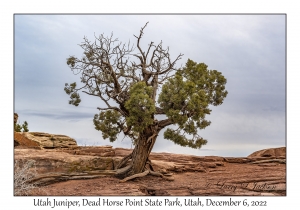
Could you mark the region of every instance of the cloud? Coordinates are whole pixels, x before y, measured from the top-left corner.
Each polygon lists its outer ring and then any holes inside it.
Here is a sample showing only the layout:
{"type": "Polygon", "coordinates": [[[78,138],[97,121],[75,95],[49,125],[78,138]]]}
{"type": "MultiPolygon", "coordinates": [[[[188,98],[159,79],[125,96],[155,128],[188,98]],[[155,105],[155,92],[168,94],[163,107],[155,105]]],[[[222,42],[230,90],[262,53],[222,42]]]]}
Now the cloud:
{"type": "MultiPolygon", "coordinates": [[[[15,15],[15,111],[19,113],[20,119],[26,119],[34,130],[64,133],[72,135],[76,138],[92,143],[101,139],[101,134],[93,128],[92,118],[98,111],[95,107],[106,107],[100,99],[81,94],[82,101],[79,107],[73,107],[68,104],[69,97],[63,90],[65,83],[76,82],[80,85],[80,75],[74,75],[66,64],[66,58],[72,55],[81,57],[83,50],[78,46],[86,35],[90,41],[94,41],[94,35],[102,34],[109,35],[113,32],[115,38],[119,39],[122,43],[130,41],[134,45],[140,29],[149,21],[141,42],[142,49],[146,48],[152,40],[157,44],[162,41],[164,46],[169,46],[171,57],[174,58],[181,53],[185,54],[177,64],[177,68],[184,64],[189,57],[198,63],[205,62],[209,69],[215,69],[221,72],[227,79],[226,89],[230,92],[221,106],[212,108],[213,112],[208,118],[213,124],[199,133],[210,142],[203,149],[218,153],[225,148],[235,154],[239,151],[248,151],[245,145],[258,145],[249,147],[256,148],[260,146],[285,144],[285,113],[286,109],[285,68],[285,15],[15,15]]],[[[155,148],[187,153],[196,151],[175,145],[162,139],[155,148]]],[[[114,144],[130,147],[130,143],[121,140],[114,144]]]]}
{"type": "Polygon", "coordinates": [[[24,110],[20,112],[23,114],[40,117],[47,118],[55,119],[72,120],[77,120],[89,118],[91,117],[91,114],[87,113],[75,112],[65,112],[67,111],[61,112],[57,110],[49,110],[48,114],[42,111],[26,110],[24,110]]]}

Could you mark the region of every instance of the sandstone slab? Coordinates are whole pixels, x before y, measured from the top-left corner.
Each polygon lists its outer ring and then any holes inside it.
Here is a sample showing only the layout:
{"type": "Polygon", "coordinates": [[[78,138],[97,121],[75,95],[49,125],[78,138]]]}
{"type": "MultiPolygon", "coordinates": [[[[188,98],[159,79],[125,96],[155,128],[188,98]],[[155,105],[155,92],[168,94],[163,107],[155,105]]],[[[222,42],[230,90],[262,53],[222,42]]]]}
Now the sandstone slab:
{"type": "Polygon", "coordinates": [[[50,149],[57,148],[65,148],[77,146],[77,144],[76,140],[65,135],[53,134],[46,133],[40,132],[25,132],[24,135],[27,139],[37,142],[40,146],[42,148],[50,149]]]}
{"type": "Polygon", "coordinates": [[[32,148],[36,148],[41,149],[40,144],[37,142],[27,138],[25,135],[25,133],[19,132],[14,132],[14,147],[21,146],[21,147],[32,148]]]}
{"type": "Polygon", "coordinates": [[[73,172],[79,173],[87,171],[108,170],[112,170],[114,167],[114,163],[112,158],[83,155],[73,155],[64,152],[52,150],[46,150],[24,149],[15,149],[14,154],[14,159],[20,163],[18,164],[22,164],[26,163],[26,160],[34,161],[34,168],[39,175],[54,173],[64,173],[66,174],[71,173],[75,173],[73,172]]]}
{"type": "Polygon", "coordinates": [[[286,156],[286,147],[282,147],[278,148],[272,148],[260,150],[253,153],[248,156],[249,158],[256,157],[271,157],[275,158],[284,157],[286,156]]]}
{"type": "Polygon", "coordinates": [[[129,196],[137,195],[144,196],[154,195],[165,196],[217,196],[221,195],[234,196],[286,196],[286,163],[283,155],[277,156],[264,157],[258,156],[252,157],[236,158],[211,156],[205,157],[165,153],[151,153],[150,157],[155,171],[159,171],[173,174],[174,181],[168,181],[159,177],[149,175],[145,177],[139,178],[123,183],[119,183],[119,180],[110,174],[102,175],[98,176],[99,172],[112,171],[120,159],[131,152],[132,150],[119,148],[115,149],[110,147],[94,148],[74,147],[75,148],[50,149],[52,150],[15,149],[15,160],[27,160],[32,159],[36,161],[36,168],[39,174],[56,173],[65,173],[66,176],[60,176],[59,182],[54,176],[49,177],[48,186],[42,186],[36,191],[32,191],[30,195],[44,195],[69,196],[73,195],[98,196],[120,196],[124,195],[129,196]],[[105,153],[110,150],[114,150],[115,156],[101,156],[101,152],[105,153]],[[78,173],[78,176],[68,177],[68,180],[63,178],[72,173],[78,173]],[[95,174],[95,176],[85,176],[86,172],[89,174],[95,174]]]}

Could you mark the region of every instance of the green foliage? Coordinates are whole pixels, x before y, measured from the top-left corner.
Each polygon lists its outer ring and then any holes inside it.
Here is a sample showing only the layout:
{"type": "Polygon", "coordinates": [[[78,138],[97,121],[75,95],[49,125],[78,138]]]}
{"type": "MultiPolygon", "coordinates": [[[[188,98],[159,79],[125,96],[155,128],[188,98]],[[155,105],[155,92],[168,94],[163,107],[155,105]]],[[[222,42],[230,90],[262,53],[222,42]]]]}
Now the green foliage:
{"type": "Polygon", "coordinates": [[[177,70],[173,76],[171,71],[174,70],[174,64],[182,57],[181,53],[174,62],[171,62],[168,50],[163,50],[161,43],[157,47],[151,43],[146,54],[141,50],[139,43],[142,36],[144,27],[140,32],[137,43],[140,54],[135,54],[129,45],[117,44],[118,40],[111,37],[106,38],[102,35],[93,42],[89,42],[85,37],[83,43],[80,45],[84,51],[81,60],[71,55],[67,60],[67,64],[75,74],[81,74],[81,81],[84,85],[80,88],[76,88],[76,83],[66,84],[64,90],[70,97],[69,104],[78,106],[81,101],[78,91],[83,90],[83,92],[89,95],[98,97],[108,106],[99,113],[95,115],[93,120],[96,130],[101,131],[104,139],[108,138],[112,142],[116,140],[118,135],[122,130],[126,136],[132,137],[134,144],[138,136],[142,133],[149,135],[153,132],[158,132],[165,127],[172,124],[179,127],[175,130],[169,128],[164,132],[164,137],[182,146],[187,146],[193,148],[200,148],[208,142],[198,135],[198,131],[207,127],[212,123],[204,118],[211,113],[210,105],[216,106],[221,105],[228,93],[225,89],[226,79],[222,74],[216,70],[208,70],[206,64],[202,63],[197,63],[189,59],[184,68],[177,70]],[[168,119],[158,121],[157,126],[153,126],[156,112],[168,119]],[[156,102],[157,90],[161,86],[161,91],[156,102]],[[136,62],[130,60],[130,55],[138,58],[136,62]],[[150,47],[155,47],[152,53],[150,47]],[[149,59],[148,55],[153,55],[149,59]]]}
{"type": "Polygon", "coordinates": [[[204,140],[197,135],[197,129],[203,129],[210,125],[210,121],[205,120],[206,114],[210,114],[211,110],[207,107],[210,105],[216,106],[222,104],[224,99],[228,93],[225,89],[226,79],[221,73],[215,70],[207,70],[207,66],[203,63],[197,63],[189,59],[187,62],[185,67],[177,72],[175,76],[171,78],[163,85],[161,93],[158,100],[160,106],[165,112],[168,118],[170,119],[179,126],[179,130],[175,131],[168,128],[164,135],[166,139],[168,139],[182,146],[188,146],[194,148],[200,148],[202,144],[206,144],[206,140],[204,140]],[[180,134],[180,131],[186,134],[194,136],[190,141],[184,135],[180,134]]]}
{"type": "Polygon", "coordinates": [[[14,131],[19,132],[29,132],[28,125],[27,121],[23,121],[25,122],[21,125],[17,123],[14,125],[14,131]]]}
{"type": "Polygon", "coordinates": [[[19,124],[15,124],[14,127],[14,131],[17,132],[22,132],[22,126],[19,124]]]}
{"type": "Polygon", "coordinates": [[[202,139],[204,138],[198,137],[198,138],[194,140],[190,140],[188,139],[183,135],[182,135],[177,131],[171,130],[173,129],[168,128],[165,132],[164,134],[164,138],[167,139],[172,140],[174,143],[179,145],[185,147],[187,146],[196,149],[197,147],[197,149],[201,148],[202,145],[206,145],[207,141],[208,140],[202,139]]]}
{"type": "Polygon", "coordinates": [[[28,130],[29,132],[28,125],[27,121],[24,121],[23,125],[22,123],[23,132],[28,132],[28,130]]]}
{"type": "Polygon", "coordinates": [[[154,102],[151,96],[153,90],[151,86],[147,86],[145,82],[138,82],[131,86],[129,93],[130,97],[128,101],[126,101],[125,106],[125,107],[129,112],[129,116],[125,118],[128,126],[132,126],[132,130],[136,132],[141,132],[148,126],[152,124],[153,124],[153,116],[155,111],[155,107],[154,102]]]}
{"type": "Polygon", "coordinates": [[[72,83],[69,85],[67,82],[65,85],[64,91],[69,95],[70,95],[69,105],[70,104],[71,104],[75,106],[78,106],[81,101],[80,96],[77,92],[76,87],[76,82],[72,83]]]}
{"type": "Polygon", "coordinates": [[[71,66],[69,67],[74,67],[75,66],[76,58],[73,56],[69,56],[71,57],[67,58],[67,65],[71,66]]]}
{"type": "Polygon", "coordinates": [[[185,68],[184,68],[179,72],[181,72],[183,77],[188,80],[194,83],[195,84],[197,89],[200,90],[200,89],[205,90],[207,98],[207,101],[211,104],[215,106],[222,104],[224,99],[227,95],[228,93],[225,89],[225,85],[227,81],[225,77],[221,73],[216,70],[207,70],[207,65],[203,63],[198,64],[192,60],[188,59],[185,68]]]}
{"type": "Polygon", "coordinates": [[[108,110],[106,111],[101,111],[99,115],[97,114],[95,115],[93,120],[95,127],[96,130],[102,131],[102,135],[104,139],[105,139],[109,138],[110,142],[114,142],[117,138],[117,134],[120,133],[121,129],[119,125],[120,125],[121,114],[114,110],[108,110]]]}

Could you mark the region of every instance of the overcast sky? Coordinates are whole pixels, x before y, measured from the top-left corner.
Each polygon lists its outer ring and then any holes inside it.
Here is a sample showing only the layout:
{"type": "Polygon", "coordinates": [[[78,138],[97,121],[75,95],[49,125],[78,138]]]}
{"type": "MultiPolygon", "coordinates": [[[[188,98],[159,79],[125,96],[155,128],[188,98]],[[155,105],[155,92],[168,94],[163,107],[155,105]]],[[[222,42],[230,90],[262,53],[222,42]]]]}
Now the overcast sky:
{"type": "Polygon", "coordinates": [[[83,50],[78,46],[85,35],[89,40],[94,41],[94,35],[104,34],[109,36],[113,31],[113,35],[121,41],[135,43],[136,39],[133,35],[138,35],[140,28],[149,22],[142,40],[142,46],[146,47],[151,41],[157,44],[162,40],[164,46],[169,46],[171,57],[176,58],[181,52],[185,56],[177,63],[178,67],[185,64],[188,58],[199,63],[203,62],[207,64],[209,69],[215,69],[221,72],[227,79],[227,85],[228,95],[221,106],[213,107],[211,115],[207,117],[213,123],[205,129],[199,132],[200,136],[208,140],[208,144],[197,150],[178,146],[167,140],[163,139],[163,132],[160,133],[153,151],[200,155],[239,156],[246,156],[257,150],[273,147],[285,146],[286,78],[286,15],[281,15],[14,15],[14,111],[19,114],[19,122],[27,121],[29,125],[29,130],[33,131],[67,135],[75,139],[79,145],[111,145],[115,147],[131,148],[131,141],[127,139],[122,140],[122,136],[114,143],[102,139],[102,133],[94,129],[93,116],[99,112],[95,107],[104,106],[100,99],[81,94],[82,101],[78,108],[68,104],[69,97],[64,91],[64,83],[79,82],[79,75],[74,75],[66,63],[66,58],[72,55],[81,57],[83,50]]]}

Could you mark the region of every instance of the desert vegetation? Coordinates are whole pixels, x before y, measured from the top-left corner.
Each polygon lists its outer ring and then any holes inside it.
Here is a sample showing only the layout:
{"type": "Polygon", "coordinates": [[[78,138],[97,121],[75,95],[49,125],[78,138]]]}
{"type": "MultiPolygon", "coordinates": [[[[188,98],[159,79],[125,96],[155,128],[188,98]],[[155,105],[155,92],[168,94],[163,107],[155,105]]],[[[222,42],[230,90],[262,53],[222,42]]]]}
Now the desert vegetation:
{"type": "Polygon", "coordinates": [[[37,175],[34,164],[36,162],[33,160],[26,160],[22,161],[18,160],[14,160],[14,195],[17,196],[25,196],[30,194],[32,190],[36,188],[37,186],[36,184],[31,182],[31,180],[35,178],[37,175]]]}
{"type": "Polygon", "coordinates": [[[108,139],[112,142],[116,140],[120,133],[132,139],[135,146],[132,153],[122,159],[116,169],[116,176],[125,180],[149,174],[164,176],[154,171],[149,156],[161,130],[167,128],[164,134],[164,138],[184,147],[199,149],[208,142],[199,135],[200,130],[205,128],[212,123],[204,118],[211,113],[210,105],[217,106],[222,104],[228,93],[225,88],[226,78],[218,70],[209,70],[205,63],[197,63],[189,58],[183,68],[176,68],[176,63],[182,58],[183,54],[176,56],[171,59],[169,47],[164,47],[162,42],[157,44],[150,42],[147,49],[142,49],[141,44],[144,31],[148,23],[140,29],[139,35],[134,35],[136,42],[135,46],[122,43],[112,35],[107,37],[102,34],[95,37],[95,41],[90,41],[86,36],[80,46],[83,51],[82,57],[69,56],[67,63],[75,75],[79,75],[83,85],[79,87],[76,82],[65,84],[64,90],[70,97],[69,104],[77,106],[81,103],[80,92],[84,93],[102,100],[107,107],[96,107],[101,112],[95,115],[93,120],[96,130],[101,131],[104,139],[108,139]],[[172,125],[178,128],[170,127],[172,125]]]}

